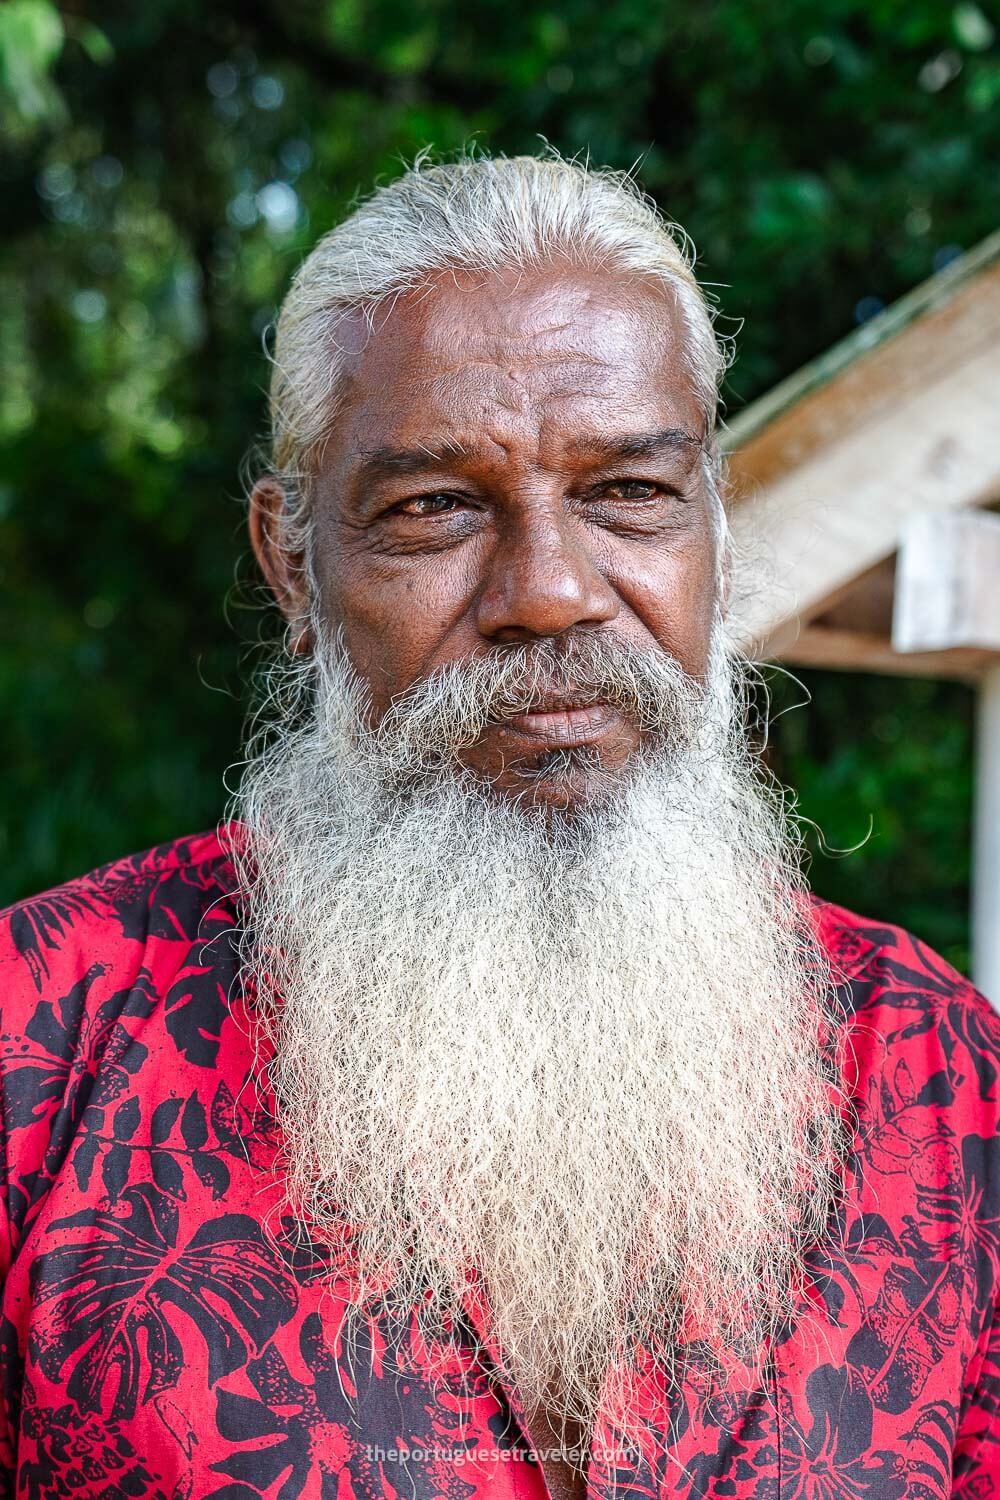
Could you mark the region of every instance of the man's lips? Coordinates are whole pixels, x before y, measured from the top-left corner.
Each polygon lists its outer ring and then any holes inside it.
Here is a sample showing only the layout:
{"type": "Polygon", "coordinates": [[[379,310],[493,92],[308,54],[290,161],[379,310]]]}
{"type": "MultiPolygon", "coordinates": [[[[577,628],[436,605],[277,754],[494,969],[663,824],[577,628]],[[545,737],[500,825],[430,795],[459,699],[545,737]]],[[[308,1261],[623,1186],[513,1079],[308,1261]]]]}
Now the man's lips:
{"type": "Polygon", "coordinates": [[[516,736],[555,748],[582,745],[601,738],[620,722],[621,712],[607,703],[599,702],[587,704],[573,703],[569,704],[552,702],[540,705],[531,711],[515,715],[499,724],[500,732],[513,731],[516,736]]]}

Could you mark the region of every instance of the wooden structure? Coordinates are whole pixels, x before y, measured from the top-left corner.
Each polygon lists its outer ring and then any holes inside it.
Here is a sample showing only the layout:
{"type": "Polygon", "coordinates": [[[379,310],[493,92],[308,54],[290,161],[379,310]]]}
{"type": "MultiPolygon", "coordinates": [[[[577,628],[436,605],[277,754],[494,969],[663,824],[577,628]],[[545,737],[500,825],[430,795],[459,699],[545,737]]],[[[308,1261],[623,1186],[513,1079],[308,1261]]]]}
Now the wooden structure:
{"type": "Polygon", "coordinates": [[[809,667],[962,678],[979,684],[974,861],[973,962],[976,982],[1000,1005],[1000,513],[1000,426],[1000,238],[996,233],[734,419],[726,440],[735,497],[731,518],[736,560],[731,625],[739,644],[756,656],[809,667]]]}

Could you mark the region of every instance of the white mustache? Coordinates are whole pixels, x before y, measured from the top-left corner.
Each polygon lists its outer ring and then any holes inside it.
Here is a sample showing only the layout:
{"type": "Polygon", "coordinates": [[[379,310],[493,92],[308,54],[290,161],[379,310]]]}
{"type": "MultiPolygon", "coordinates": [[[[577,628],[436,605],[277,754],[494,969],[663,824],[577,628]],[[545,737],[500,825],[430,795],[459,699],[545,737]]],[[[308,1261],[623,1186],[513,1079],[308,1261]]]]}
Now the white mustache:
{"type": "MultiPolygon", "coordinates": [[[[361,736],[361,752],[381,766],[391,766],[397,775],[439,769],[479,740],[489,726],[556,701],[565,704],[602,702],[618,708],[642,730],[676,746],[690,745],[704,721],[705,688],[688,675],[674,658],[658,648],[641,649],[606,632],[593,631],[571,637],[494,648],[435,671],[395,699],[380,721],[361,736]]],[[[334,700],[340,708],[343,690],[339,688],[334,700]]],[[[355,689],[355,703],[364,690],[355,689]]]]}

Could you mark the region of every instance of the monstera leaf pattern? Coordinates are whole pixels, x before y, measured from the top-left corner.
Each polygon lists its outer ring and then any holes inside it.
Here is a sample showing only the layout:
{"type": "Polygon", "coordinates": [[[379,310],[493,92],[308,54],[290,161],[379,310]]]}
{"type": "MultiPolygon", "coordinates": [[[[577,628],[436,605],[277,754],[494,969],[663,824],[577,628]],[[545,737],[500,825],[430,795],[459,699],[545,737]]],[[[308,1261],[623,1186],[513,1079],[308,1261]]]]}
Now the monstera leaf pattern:
{"type": "Polygon", "coordinates": [[[176,1385],[184,1362],[184,1336],[204,1339],[207,1348],[209,1378],[213,1383],[264,1349],[278,1327],[295,1313],[294,1290],[264,1240],[260,1225],[244,1215],[223,1214],[201,1225],[182,1243],[178,1202],[150,1183],[125,1188],[121,1199],[124,1212],[82,1212],[51,1224],[52,1245],[32,1266],[31,1289],[36,1311],[30,1343],[38,1366],[52,1382],[64,1381],[68,1394],[87,1409],[101,1410],[111,1421],[134,1415],[138,1404],[176,1385]]]}
{"type": "MultiPolygon", "coordinates": [[[[349,1246],[314,1242],[289,1214],[282,1190],[280,1141],[250,997],[239,993],[235,939],[239,922],[225,830],[153,849],[0,914],[0,1103],[3,1131],[0,1232],[0,1496],[125,1500],[482,1500],[544,1500],[546,1486],[519,1419],[520,1406],[483,1349],[481,1301],[469,1299],[447,1356],[431,1344],[420,1307],[407,1316],[352,1305],[341,1277],[349,1246]]],[[[936,955],[903,933],[815,903],[816,924],[842,983],[844,1084],[855,1136],[835,1223],[813,1253],[798,1312],[757,1365],[721,1385],[697,1346],[687,1351],[682,1382],[671,1390],[639,1361],[634,1418],[627,1432],[599,1412],[588,1484],[592,1500],[729,1497],[733,1500],[1000,1500],[1000,1175],[1000,1020],[936,955]]]]}

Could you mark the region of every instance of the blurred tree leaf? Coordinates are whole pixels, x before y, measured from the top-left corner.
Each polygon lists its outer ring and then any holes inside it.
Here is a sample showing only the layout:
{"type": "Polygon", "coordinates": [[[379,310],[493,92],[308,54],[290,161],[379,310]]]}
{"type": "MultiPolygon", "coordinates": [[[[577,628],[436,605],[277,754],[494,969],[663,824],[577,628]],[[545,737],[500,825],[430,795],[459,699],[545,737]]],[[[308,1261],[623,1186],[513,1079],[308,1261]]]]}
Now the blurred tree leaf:
{"type": "Polygon", "coordinates": [[[22,133],[44,121],[54,125],[64,118],[63,100],[50,76],[52,68],[62,49],[65,35],[62,19],[56,7],[47,0],[6,0],[0,7],[0,104],[4,128],[22,133]]]}

